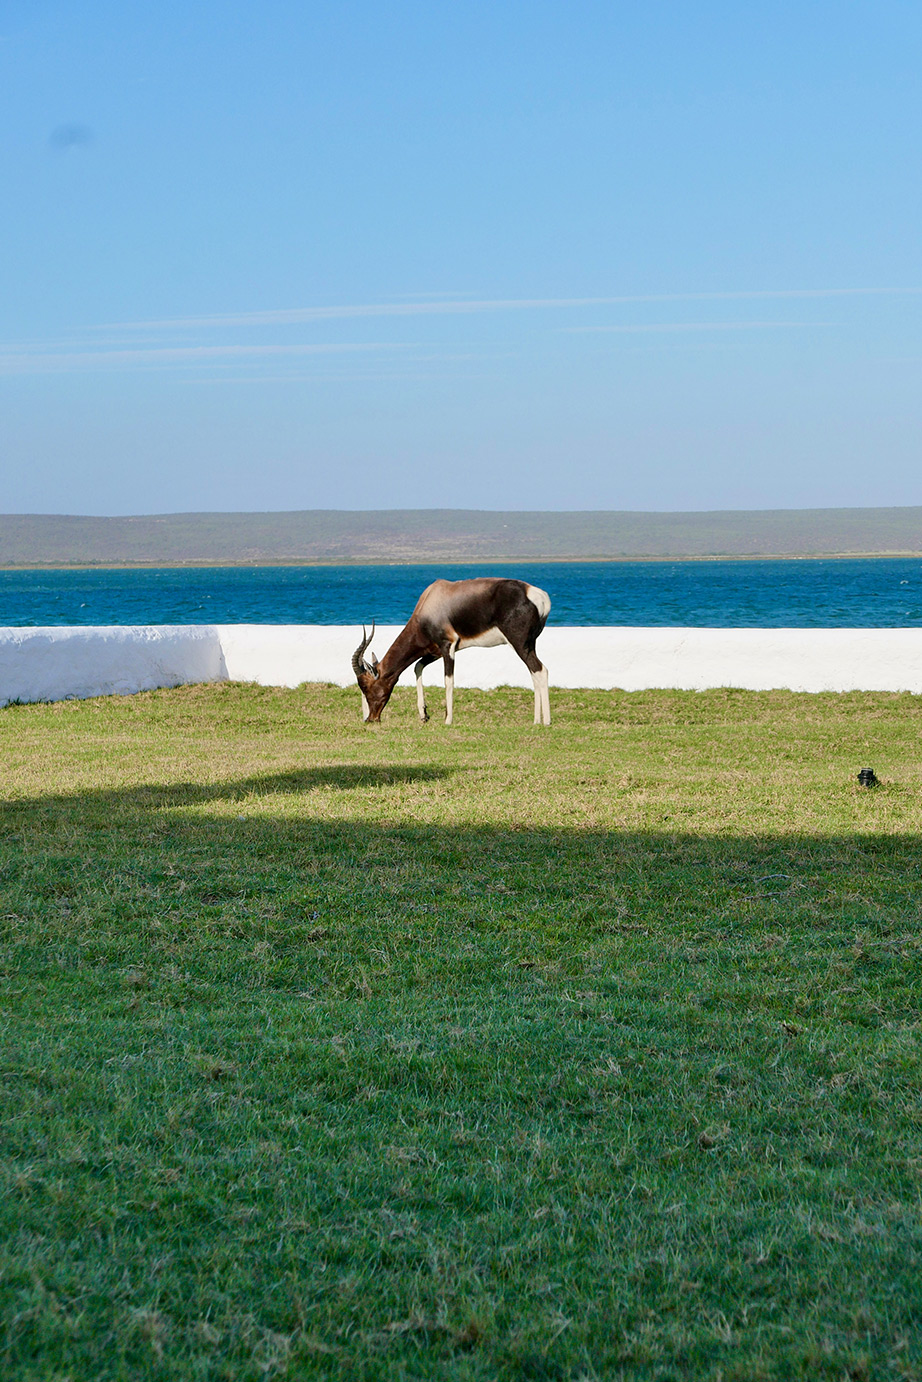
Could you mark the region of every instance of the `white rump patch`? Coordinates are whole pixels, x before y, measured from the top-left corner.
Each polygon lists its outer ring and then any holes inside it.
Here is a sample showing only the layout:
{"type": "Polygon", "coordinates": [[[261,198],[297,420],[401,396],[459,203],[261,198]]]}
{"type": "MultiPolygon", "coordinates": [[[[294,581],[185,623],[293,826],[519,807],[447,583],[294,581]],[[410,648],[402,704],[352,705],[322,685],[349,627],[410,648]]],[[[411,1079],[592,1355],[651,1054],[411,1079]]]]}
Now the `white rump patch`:
{"type": "Polygon", "coordinates": [[[475,637],[460,639],[456,645],[458,650],[474,647],[494,647],[506,644],[507,640],[500,630],[494,627],[475,637]]]}
{"type": "Polygon", "coordinates": [[[527,598],[534,604],[542,618],[546,619],[549,614],[551,606],[550,598],[546,592],[539,588],[528,585],[526,591],[527,598]]]}

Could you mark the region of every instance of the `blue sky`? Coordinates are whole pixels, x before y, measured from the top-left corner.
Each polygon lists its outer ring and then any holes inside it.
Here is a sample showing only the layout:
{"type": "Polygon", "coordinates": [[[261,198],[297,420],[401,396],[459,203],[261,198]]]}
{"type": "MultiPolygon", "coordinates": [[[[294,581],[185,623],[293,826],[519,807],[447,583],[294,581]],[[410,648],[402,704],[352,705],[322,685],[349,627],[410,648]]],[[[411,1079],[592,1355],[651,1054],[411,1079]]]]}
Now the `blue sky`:
{"type": "Polygon", "coordinates": [[[0,509],[7,512],[138,513],[182,510],[413,507],[687,509],[922,504],[922,267],[921,7],[914,3],[582,3],[292,2],[0,0],[0,167],[4,204],[0,248],[0,509]]]}

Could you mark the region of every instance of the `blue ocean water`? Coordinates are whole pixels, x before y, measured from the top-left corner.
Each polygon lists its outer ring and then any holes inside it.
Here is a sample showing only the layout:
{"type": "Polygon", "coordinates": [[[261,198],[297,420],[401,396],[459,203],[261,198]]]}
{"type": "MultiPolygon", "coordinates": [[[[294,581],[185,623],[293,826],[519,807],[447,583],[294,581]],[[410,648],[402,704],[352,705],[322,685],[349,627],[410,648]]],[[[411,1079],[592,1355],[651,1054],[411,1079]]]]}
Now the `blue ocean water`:
{"type": "Polygon", "coordinates": [[[915,559],[809,560],[686,561],[682,562],[519,563],[505,571],[451,565],[0,571],[0,626],[222,623],[292,623],[321,624],[404,623],[423,588],[438,576],[457,579],[474,574],[510,574],[540,586],[552,595],[551,623],[566,625],[809,627],[902,627],[922,625],[922,561],[915,559]]]}

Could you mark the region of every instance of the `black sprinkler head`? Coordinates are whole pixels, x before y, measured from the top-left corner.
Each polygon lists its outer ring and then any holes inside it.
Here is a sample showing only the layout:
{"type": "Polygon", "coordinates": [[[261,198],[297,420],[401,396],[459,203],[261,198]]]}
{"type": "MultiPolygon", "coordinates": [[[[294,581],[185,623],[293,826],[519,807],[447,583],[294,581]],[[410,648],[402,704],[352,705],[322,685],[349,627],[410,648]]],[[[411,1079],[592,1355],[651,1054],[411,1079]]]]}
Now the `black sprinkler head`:
{"type": "Polygon", "coordinates": [[[879,780],[876,776],[873,768],[863,768],[858,773],[858,780],[860,785],[864,787],[871,787],[879,785],[879,780]]]}

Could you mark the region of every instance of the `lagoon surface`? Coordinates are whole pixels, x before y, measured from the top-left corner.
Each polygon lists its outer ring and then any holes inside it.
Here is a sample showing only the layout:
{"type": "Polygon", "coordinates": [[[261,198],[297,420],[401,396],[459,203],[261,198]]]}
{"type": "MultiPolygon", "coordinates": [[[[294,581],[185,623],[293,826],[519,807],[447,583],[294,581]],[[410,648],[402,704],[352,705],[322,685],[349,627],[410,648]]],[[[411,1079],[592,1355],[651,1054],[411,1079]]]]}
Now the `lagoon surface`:
{"type": "Polygon", "coordinates": [[[600,625],[722,627],[922,627],[922,559],[679,561],[675,562],[518,563],[505,573],[502,568],[439,565],[0,571],[0,626],[226,623],[347,624],[406,622],[422,589],[437,576],[457,579],[476,574],[508,574],[541,586],[552,595],[551,623],[566,625],[600,625]]]}

